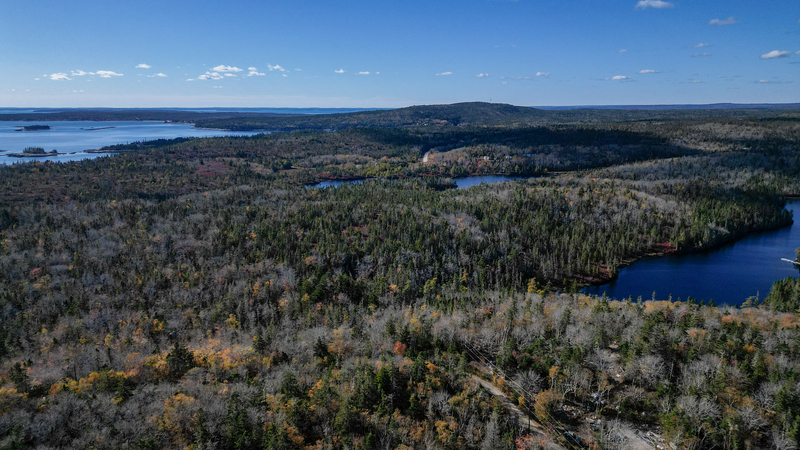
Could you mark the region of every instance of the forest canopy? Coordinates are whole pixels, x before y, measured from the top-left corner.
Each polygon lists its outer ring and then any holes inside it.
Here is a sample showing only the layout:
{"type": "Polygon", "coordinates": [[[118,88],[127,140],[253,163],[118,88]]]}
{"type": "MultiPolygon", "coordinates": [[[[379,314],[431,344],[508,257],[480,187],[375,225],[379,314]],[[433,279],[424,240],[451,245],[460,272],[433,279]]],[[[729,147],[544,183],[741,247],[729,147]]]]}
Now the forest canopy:
{"type": "MultiPolygon", "coordinates": [[[[794,220],[784,208],[787,197],[800,195],[800,123],[797,110],[549,112],[515,107],[462,104],[454,108],[424,107],[313,119],[338,131],[305,130],[240,137],[165,140],[113,146],[114,156],[62,164],[39,162],[0,167],[0,445],[4,448],[469,448],[628,448],[635,442],[696,449],[796,448],[800,435],[800,323],[797,279],[779,280],[765,300],[741,298],[742,305],[711,306],[697,300],[611,299],[580,294],[579,287],[613,278],[623,266],[648,255],[707,249],[760,230],[784,227],[794,220]],[[479,174],[525,175],[525,180],[456,190],[454,178],[479,174]],[[370,180],[334,188],[307,188],[320,180],[370,180]]],[[[298,129],[311,118],[275,118],[298,129]]]]}

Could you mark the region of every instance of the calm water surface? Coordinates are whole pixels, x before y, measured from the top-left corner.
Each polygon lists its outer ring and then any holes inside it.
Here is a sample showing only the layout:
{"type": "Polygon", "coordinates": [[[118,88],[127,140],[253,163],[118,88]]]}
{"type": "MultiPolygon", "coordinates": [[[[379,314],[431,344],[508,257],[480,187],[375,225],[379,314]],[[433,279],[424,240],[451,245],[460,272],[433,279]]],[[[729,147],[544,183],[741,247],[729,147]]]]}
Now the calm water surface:
{"type": "MultiPolygon", "coordinates": [[[[502,176],[489,175],[485,176],[474,176],[454,179],[458,189],[465,188],[481,184],[486,184],[510,181],[515,180],[524,180],[528,178],[524,177],[518,177],[502,176]]],[[[325,181],[305,186],[308,188],[314,188],[335,187],[344,184],[354,184],[372,180],[373,179],[358,179],[356,180],[347,180],[325,181]]]]}
{"type": "Polygon", "coordinates": [[[524,180],[530,177],[498,176],[500,175],[487,175],[485,176],[473,176],[454,179],[458,188],[465,188],[481,184],[487,184],[518,180],[524,180]]]}
{"type": "Polygon", "coordinates": [[[742,304],[748,297],[758,295],[763,300],[769,292],[773,282],[788,276],[800,276],[800,272],[795,265],[781,260],[780,258],[795,259],[794,250],[800,246],[800,202],[788,203],[786,208],[794,213],[795,222],[791,227],[754,234],[736,242],[708,252],[661,257],[640,261],[620,270],[618,279],[608,284],[584,289],[586,293],[601,295],[605,292],[611,298],[621,299],[631,296],[635,299],[640,295],[646,300],[652,298],[654,290],[657,300],[667,299],[671,293],[675,301],[679,297],[684,300],[689,296],[696,299],[714,300],[716,304],[742,304]]]}
{"type": "Polygon", "coordinates": [[[170,139],[180,137],[201,137],[247,135],[258,134],[254,132],[232,132],[216,130],[195,129],[191,124],[178,124],[158,122],[131,122],[52,121],[48,122],[0,122],[0,151],[0,164],[11,164],[19,162],[48,160],[62,162],[106,156],[106,154],[83,153],[88,149],[98,149],[106,145],[121,144],[139,141],[159,139],[170,139]],[[36,158],[17,158],[5,156],[6,153],[17,153],[30,146],[43,148],[48,152],[55,149],[60,153],[68,153],[54,157],[36,158]],[[52,126],[50,130],[34,131],[14,131],[19,127],[37,124],[52,126]]]}

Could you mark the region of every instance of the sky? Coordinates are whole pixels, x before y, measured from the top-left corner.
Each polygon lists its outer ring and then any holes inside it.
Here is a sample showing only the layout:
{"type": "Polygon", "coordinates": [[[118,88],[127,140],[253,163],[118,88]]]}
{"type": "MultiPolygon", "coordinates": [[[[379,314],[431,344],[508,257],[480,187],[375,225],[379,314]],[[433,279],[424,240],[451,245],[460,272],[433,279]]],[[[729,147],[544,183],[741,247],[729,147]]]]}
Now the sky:
{"type": "Polygon", "coordinates": [[[487,101],[527,106],[694,104],[719,103],[800,103],[800,1],[796,0],[552,0],[403,0],[248,1],[172,0],[99,1],[3,0],[0,30],[0,107],[395,107],[475,101],[487,101]]]}

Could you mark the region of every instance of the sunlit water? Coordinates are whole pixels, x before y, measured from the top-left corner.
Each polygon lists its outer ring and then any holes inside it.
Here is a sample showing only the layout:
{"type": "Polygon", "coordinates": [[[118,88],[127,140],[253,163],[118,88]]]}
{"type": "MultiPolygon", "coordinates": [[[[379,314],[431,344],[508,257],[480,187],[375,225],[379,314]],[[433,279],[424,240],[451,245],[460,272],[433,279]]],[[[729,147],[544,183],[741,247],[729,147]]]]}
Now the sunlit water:
{"type": "Polygon", "coordinates": [[[41,161],[46,160],[64,162],[105,156],[105,154],[85,153],[84,150],[97,149],[109,145],[129,143],[139,141],[159,139],[170,139],[180,137],[200,137],[253,135],[258,132],[234,132],[215,130],[195,129],[192,125],[157,122],[136,122],[122,121],[114,122],[74,121],[51,121],[49,122],[0,122],[0,151],[0,164],[10,164],[28,161],[41,161]],[[62,154],[52,157],[30,158],[20,158],[5,156],[9,153],[21,152],[27,147],[42,147],[48,152],[55,150],[62,154]],[[15,131],[17,128],[35,124],[51,126],[51,130],[31,131],[15,131]]]}

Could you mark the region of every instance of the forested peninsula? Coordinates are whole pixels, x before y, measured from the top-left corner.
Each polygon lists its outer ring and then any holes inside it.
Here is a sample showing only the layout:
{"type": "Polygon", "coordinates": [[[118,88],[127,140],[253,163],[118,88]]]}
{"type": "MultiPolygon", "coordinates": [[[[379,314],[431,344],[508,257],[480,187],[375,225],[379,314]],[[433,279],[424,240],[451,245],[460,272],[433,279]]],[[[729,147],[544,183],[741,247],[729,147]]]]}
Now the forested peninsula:
{"type": "Polygon", "coordinates": [[[711,305],[704,299],[610,298],[581,295],[579,287],[613,278],[623,266],[648,255],[706,250],[756,231],[786,226],[794,220],[784,208],[787,198],[800,195],[800,107],[646,111],[624,110],[545,111],[508,105],[473,103],[318,116],[243,115],[201,116],[148,112],[150,119],[189,121],[203,127],[272,132],[253,136],[150,141],[107,147],[113,156],[67,163],[35,162],[0,167],[0,448],[452,449],[649,448],[794,449],[800,442],[800,286],[794,277],[779,281],[765,298],[742,298],[742,305],[711,305]],[[518,181],[456,189],[455,178],[485,174],[521,175],[518,181]],[[320,180],[369,180],[333,188],[309,188],[320,180]]]}

